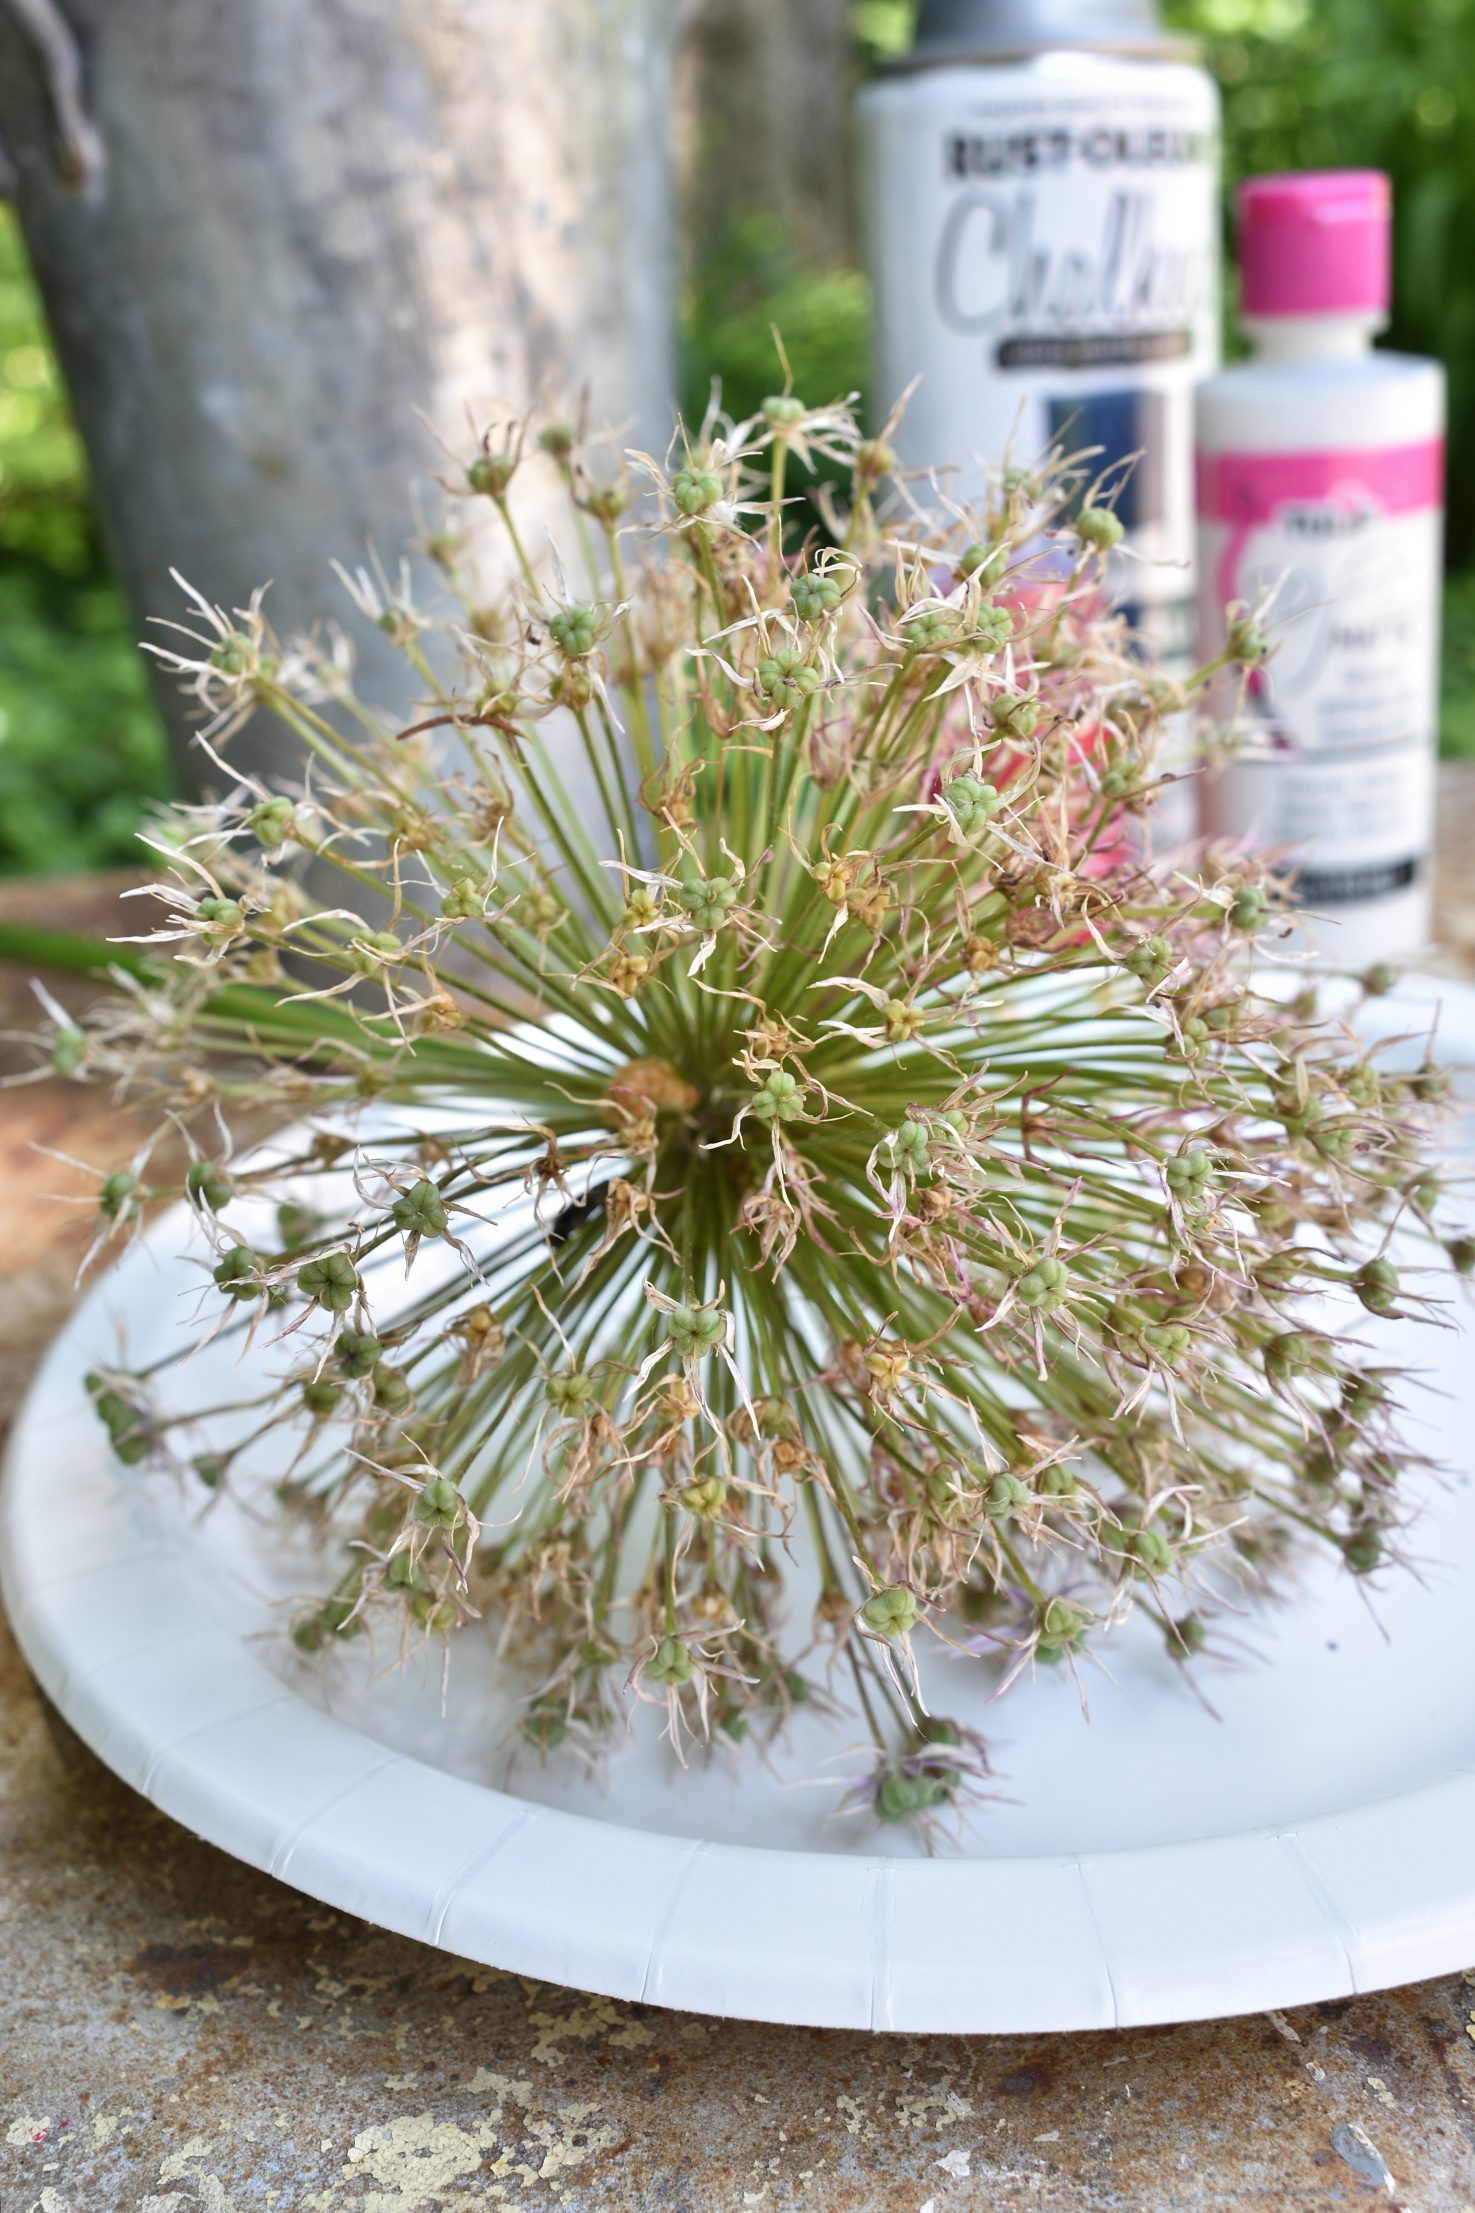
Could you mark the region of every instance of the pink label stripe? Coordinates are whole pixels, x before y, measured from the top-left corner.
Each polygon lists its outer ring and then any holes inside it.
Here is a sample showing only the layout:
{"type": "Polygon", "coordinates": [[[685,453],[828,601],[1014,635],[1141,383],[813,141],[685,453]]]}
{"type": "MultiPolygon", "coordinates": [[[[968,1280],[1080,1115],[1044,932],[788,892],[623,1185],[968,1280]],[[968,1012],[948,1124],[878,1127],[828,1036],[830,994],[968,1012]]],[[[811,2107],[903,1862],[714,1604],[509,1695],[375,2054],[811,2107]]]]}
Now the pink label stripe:
{"type": "Polygon", "coordinates": [[[1286,505],[1311,501],[1353,507],[1369,504],[1390,516],[1437,508],[1442,505],[1444,442],[1434,439],[1414,444],[1362,450],[1288,453],[1199,453],[1197,457],[1197,502],[1201,519],[1244,526],[1268,522],[1286,505]]]}

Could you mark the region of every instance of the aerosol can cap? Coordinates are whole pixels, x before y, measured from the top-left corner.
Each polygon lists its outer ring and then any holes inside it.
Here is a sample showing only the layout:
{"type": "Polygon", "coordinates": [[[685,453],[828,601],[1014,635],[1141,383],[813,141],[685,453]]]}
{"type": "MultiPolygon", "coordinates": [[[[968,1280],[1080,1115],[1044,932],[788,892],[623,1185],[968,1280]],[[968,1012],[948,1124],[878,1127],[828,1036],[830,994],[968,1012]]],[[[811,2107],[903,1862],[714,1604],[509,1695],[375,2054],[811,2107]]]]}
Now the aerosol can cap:
{"type": "Polygon", "coordinates": [[[1164,52],[1182,52],[1184,44],[1164,33],[1156,0],[922,0],[915,41],[903,65],[915,66],[978,58],[999,58],[1055,48],[1164,52]]]}

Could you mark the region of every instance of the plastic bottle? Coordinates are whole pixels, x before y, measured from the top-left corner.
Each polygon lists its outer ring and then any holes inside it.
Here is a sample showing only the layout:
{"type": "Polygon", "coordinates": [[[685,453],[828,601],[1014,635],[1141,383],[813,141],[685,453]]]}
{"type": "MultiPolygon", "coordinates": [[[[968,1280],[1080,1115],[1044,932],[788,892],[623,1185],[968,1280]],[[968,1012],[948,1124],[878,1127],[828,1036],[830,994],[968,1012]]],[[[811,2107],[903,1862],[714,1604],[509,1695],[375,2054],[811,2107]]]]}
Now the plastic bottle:
{"type": "Polygon", "coordinates": [[[1201,649],[1218,652],[1229,602],[1259,605],[1276,653],[1246,681],[1237,721],[1245,750],[1204,785],[1205,831],[1281,850],[1298,864],[1297,895],[1311,917],[1292,943],[1347,969],[1417,951],[1428,936],[1438,671],[1445,382],[1439,363],[1371,349],[1390,302],[1390,191],[1381,172],[1341,171],[1250,179],[1238,197],[1242,321],[1256,358],[1205,383],[1197,397],[1201,649]]]}
{"type": "Polygon", "coordinates": [[[923,0],[914,49],[860,92],[859,115],[867,251],[875,295],[875,401],[878,420],[920,373],[895,445],[907,465],[975,464],[952,488],[966,497],[1007,447],[1026,466],[1057,442],[1070,451],[1099,446],[1098,470],[1140,454],[1115,501],[1127,533],[1114,587],[1159,652],[1171,658],[1193,651],[1192,385],[1217,366],[1219,322],[1218,96],[1213,80],[1162,32],[1152,0],[923,0]]]}

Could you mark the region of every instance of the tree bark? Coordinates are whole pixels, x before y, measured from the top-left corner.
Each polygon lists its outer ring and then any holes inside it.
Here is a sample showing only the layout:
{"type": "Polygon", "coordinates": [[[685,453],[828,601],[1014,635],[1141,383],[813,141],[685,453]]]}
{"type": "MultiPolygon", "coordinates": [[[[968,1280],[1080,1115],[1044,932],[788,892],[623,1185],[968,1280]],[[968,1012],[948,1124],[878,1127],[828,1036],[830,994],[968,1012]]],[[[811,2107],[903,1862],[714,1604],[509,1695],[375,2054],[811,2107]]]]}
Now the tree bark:
{"type": "MultiPolygon", "coordinates": [[[[228,609],[269,578],[268,615],[286,636],[346,610],[330,561],[360,564],[370,543],[389,569],[442,502],[431,475],[445,466],[415,409],[467,454],[489,419],[539,400],[570,406],[588,380],[593,414],[659,451],[670,433],[674,365],[669,167],[668,0],[162,0],[65,0],[107,166],[80,192],[62,180],[39,50],[0,1],[0,128],[17,171],[17,206],[88,455],[105,539],[138,621],[181,611],[171,566],[228,609]]],[[[513,498],[536,545],[551,472],[537,459],[518,475],[513,498]]],[[[199,767],[173,681],[160,681],[159,700],[187,783],[199,767]]],[[[362,673],[368,694],[394,702],[401,664],[370,637],[362,673]]],[[[285,762],[255,725],[242,738],[261,768],[285,762]]]]}
{"type": "Polygon", "coordinates": [[[852,258],[853,240],[849,170],[851,67],[846,0],[684,0],[678,19],[677,66],[678,163],[687,265],[738,246],[741,227],[756,215],[776,227],[794,260],[801,265],[832,266],[852,258]]]}

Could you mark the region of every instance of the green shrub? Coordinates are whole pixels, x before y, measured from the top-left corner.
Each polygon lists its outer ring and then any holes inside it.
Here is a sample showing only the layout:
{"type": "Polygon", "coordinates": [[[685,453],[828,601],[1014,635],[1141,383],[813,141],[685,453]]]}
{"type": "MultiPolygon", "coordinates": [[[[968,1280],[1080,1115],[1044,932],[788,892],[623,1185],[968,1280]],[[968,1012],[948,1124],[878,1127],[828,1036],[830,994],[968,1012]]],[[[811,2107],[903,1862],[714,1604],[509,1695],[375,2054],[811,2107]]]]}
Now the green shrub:
{"type": "Polygon", "coordinates": [[[14,218],[0,206],[0,872],[38,873],[112,865],[140,857],[133,835],[147,802],[172,792],[165,744],[124,603],[107,576],[96,533],[82,446],[75,432],[14,218]]]}

